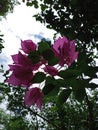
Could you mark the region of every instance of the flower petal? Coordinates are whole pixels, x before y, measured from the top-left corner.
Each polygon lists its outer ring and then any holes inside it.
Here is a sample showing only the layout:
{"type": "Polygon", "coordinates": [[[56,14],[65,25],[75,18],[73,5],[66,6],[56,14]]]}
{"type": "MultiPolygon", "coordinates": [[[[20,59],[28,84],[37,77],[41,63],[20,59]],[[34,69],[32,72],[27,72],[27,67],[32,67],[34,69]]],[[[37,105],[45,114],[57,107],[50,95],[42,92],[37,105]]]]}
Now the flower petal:
{"type": "Polygon", "coordinates": [[[21,81],[15,77],[16,76],[12,73],[13,74],[9,77],[10,78],[5,81],[8,82],[8,83],[13,85],[16,86],[20,86],[21,85],[21,81]]]}
{"type": "Polygon", "coordinates": [[[45,66],[44,69],[43,67],[44,71],[53,76],[56,76],[58,72],[58,71],[55,67],[51,66],[47,66],[49,65],[45,66]]]}
{"type": "Polygon", "coordinates": [[[31,40],[26,40],[22,41],[21,39],[21,46],[23,51],[28,54],[29,53],[32,51],[36,50],[37,47],[35,43],[31,40]]]}
{"type": "Polygon", "coordinates": [[[43,94],[40,88],[34,87],[36,88],[31,88],[26,94],[24,100],[26,105],[28,106],[35,105],[35,103],[40,110],[42,106],[42,104],[43,94]]]}

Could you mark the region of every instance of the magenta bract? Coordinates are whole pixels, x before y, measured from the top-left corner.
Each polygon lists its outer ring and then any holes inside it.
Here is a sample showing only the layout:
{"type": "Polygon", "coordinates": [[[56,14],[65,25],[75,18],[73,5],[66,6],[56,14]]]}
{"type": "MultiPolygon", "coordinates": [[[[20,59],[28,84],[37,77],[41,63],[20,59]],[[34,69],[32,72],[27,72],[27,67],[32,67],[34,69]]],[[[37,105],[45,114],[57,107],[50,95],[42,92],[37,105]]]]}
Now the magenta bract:
{"type": "Polygon", "coordinates": [[[31,40],[26,40],[22,41],[21,39],[21,46],[23,51],[28,54],[29,53],[32,51],[36,50],[37,47],[35,43],[31,40]]]}
{"type": "Polygon", "coordinates": [[[33,76],[33,72],[34,66],[33,66],[31,61],[24,55],[19,52],[18,54],[12,56],[13,61],[14,59],[14,64],[13,65],[9,65],[10,69],[8,70],[12,71],[12,74],[7,81],[8,83],[12,83],[11,84],[16,86],[19,85],[27,86],[27,87],[32,84],[30,83],[32,80],[33,76]],[[13,79],[14,81],[15,82],[12,81],[13,79]],[[16,83],[15,81],[16,79],[16,83]]]}
{"type": "Polygon", "coordinates": [[[55,56],[59,57],[59,65],[64,66],[64,64],[67,64],[69,66],[76,60],[78,56],[78,52],[75,52],[75,43],[72,39],[72,41],[69,40],[65,37],[59,37],[55,42],[53,46],[53,51],[55,54],[55,56]]]}
{"type": "Polygon", "coordinates": [[[55,67],[51,66],[47,66],[49,65],[46,66],[43,68],[45,72],[46,72],[52,76],[56,76],[58,72],[58,71],[55,67]]]}
{"type": "Polygon", "coordinates": [[[42,105],[43,94],[40,88],[34,87],[36,88],[32,88],[28,91],[27,92],[25,96],[25,97],[24,101],[25,99],[25,104],[28,106],[35,105],[36,104],[39,109],[41,109],[42,105]]]}

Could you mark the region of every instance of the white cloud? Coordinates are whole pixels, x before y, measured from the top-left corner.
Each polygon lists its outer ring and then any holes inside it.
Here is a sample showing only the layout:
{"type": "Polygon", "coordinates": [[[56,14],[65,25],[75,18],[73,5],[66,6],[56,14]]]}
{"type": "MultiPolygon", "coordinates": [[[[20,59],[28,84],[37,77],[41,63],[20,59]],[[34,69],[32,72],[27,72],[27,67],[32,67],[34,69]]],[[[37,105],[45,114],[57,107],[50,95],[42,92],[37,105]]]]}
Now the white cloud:
{"type": "Polygon", "coordinates": [[[40,37],[49,38],[47,39],[53,40],[53,36],[54,32],[53,30],[46,29],[46,27],[42,24],[40,22],[36,22],[35,18],[31,17],[35,14],[40,10],[37,10],[32,7],[28,7],[23,3],[20,5],[15,6],[14,12],[9,14],[8,15],[6,19],[2,19],[2,22],[0,24],[0,28],[3,34],[4,34],[4,38],[5,42],[4,44],[5,48],[3,49],[2,58],[2,59],[5,58],[5,57],[3,57],[4,54],[6,57],[7,64],[8,63],[12,62],[11,61],[11,59],[10,55],[12,55],[18,52],[18,51],[20,47],[20,39],[24,40],[29,39],[31,39],[36,43],[39,39],[40,38],[35,36],[41,35],[40,36],[40,37]]]}

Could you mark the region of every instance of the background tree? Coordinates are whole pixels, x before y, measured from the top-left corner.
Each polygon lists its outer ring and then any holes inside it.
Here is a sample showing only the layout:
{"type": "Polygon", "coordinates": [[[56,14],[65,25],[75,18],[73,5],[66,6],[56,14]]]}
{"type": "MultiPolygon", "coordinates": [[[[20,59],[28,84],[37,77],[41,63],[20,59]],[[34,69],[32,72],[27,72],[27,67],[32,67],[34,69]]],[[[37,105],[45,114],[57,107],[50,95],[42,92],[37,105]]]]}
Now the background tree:
{"type": "Polygon", "coordinates": [[[4,1],[0,1],[0,16],[1,16],[5,17],[9,12],[13,12],[14,6],[17,4],[19,4],[19,1],[17,0],[12,0],[14,1],[10,0],[2,0],[4,1]]]}
{"type": "MultiPolygon", "coordinates": [[[[17,129],[22,130],[20,129],[24,128],[24,130],[28,129],[29,130],[33,129],[36,130],[44,129],[49,130],[59,130],[64,127],[65,129],[65,125],[67,130],[87,130],[89,127],[89,115],[87,103],[84,101],[80,103],[80,102],[77,101],[72,93],[66,102],[63,103],[62,108],[58,106],[57,101],[58,99],[55,95],[55,99],[52,91],[51,94],[51,99],[49,94],[48,94],[44,101],[44,103],[41,111],[40,111],[34,106],[33,106],[29,108],[24,105],[23,98],[24,92],[26,90],[21,87],[15,88],[12,86],[10,86],[6,85],[5,88],[3,83],[2,89],[3,91],[3,95],[8,99],[7,108],[10,112],[10,114],[9,115],[5,113],[5,117],[3,114],[1,119],[2,121],[1,123],[3,124],[4,128],[8,130],[13,129],[13,130],[17,129]],[[27,115],[29,115],[29,118],[27,118],[27,115]]],[[[98,99],[98,92],[96,91],[95,90],[92,94],[92,98],[89,94],[89,99],[92,104],[94,110],[93,111],[94,117],[96,124],[96,130],[98,127],[98,123],[97,119],[98,117],[98,113],[97,109],[98,105],[97,101],[98,99]]]]}
{"type": "MultiPolygon", "coordinates": [[[[93,79],[97,78],[98,66],[97,68],[95,60],[98,56],[98,52],[97,54],[98,46],[98,14],[97,16],[98,11],[97,4],[98,6],[98,1],[96,0],[86,0],[85,2],[81,0],[54,0],[49,0],[51,1],[45,0],[41,0],[41,2],[40,2],[36,0],[32,1],[27,1],[27,6],[33,6],[36,8],[40,8],[41,12],[35,15],[36,20],[42,22],[40,23],[45,23],[48,28],[56,30],[56,31],[62,35],[64,35],[71,39],[75,39],[77,44],[77,48],[79,52],[78,63],[73,65],[72,68],[81,72],[75,77],[72,74],[66,73],[61,73],[60,76],[62,75],[63,78],[68,81],[68,82],[67,86],[72,86],[73,92],[75,96],[75,98],[79,101],[86,100],[88,109],[88,116],[89,124],[88,126],[90,130],[95,130],[95,124],[93,112],[93,106],[89,98],[86,90],[87,90],[88,87],[90,92],[91,90],[91,92],[97,87],[96,83],[91,83],[92,79],[93,79]],[[74,81],[73,78],[73,76],[74,77],[74,81]],[[69,78],[68,75],[68,74],[69,74],[69,78]]],[[[72,72],[76,74],[76,71],[72,72]]]]}

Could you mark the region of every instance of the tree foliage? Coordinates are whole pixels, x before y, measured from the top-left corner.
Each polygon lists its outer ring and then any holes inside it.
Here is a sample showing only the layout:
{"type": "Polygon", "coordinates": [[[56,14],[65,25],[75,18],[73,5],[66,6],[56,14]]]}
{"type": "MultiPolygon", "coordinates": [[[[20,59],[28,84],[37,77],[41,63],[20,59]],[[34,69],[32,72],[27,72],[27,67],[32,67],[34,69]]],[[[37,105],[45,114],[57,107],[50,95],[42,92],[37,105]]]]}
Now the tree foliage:
{"type": "Polygon", "coordinates": [[[12,0],[14,1],[10,0],[2,0],[4,1],[1,0],[0,3],[0,16],[4,16],[3,17],[7,15],[7,13],[12,12],[15,5],[20,3],[19,2],[18,0],[12,0]]]}
{"type": "Polygon", "coordinates": [[[4,47],[2,44],[3,42],[3,37],[2,39],[3,35],[1,33],[0,36],[0,53],[1,51],[4,47]]]}
{"type": "MultiPolygon", "coordinates": [[[[97,37],[98,35],[98,14],[97,16],[98,11],[97,4],[98,6],[98,1],[96,0],[86,0],[85,2],[81,0],[54,0],[49,1],[47,0],[40,0],[43,2],[39,4],[39,8],[41,8],[41,13],[35,15],[37,21],[38,19],[40,22],[47,23],[47,27],[55,30],[61,34],[66,36],[72,39],[77,39],[82,42],[83,46],[84,46],[85,43],[88,47],[90,44],[93,44],[93,46],[97,46],[96,41],[98,41],[97,37]],[[88,43],[89,45],[87,45],[88,43]]],[[[35,0],[36,5],[37,3],[39,1],[35,0]]]]}
{"type": "MultiPolygon", "coordinates": [[[[60,106],[58,106],[57,101],[58,100],[56,96],[51,96],[51,98],[48,96],[45,98],[42,110],[40,111],[34,106],[33,106],[30,108],[26,107],[24,104],[23,99],[23,95],[25,92],[25,91],[22,87],[14,88],[12,87],[14,86],[10,86],[2,84],[2,91],[5,97],[6,95],[8,99],[7,110],[10,110],[10,115],[6,114],[8,115],[2,113],[1,119],[2,121],[1,123],[3,124],[4,128],[8,130],[13,129],[13,130],[17,129],[22,130],[20,129],[24,128],[24,130],[28,129],[28,130],[32,129],[36,130],[37,129],[56,130],[60,130],[64,129],[69,130],[87,130],[89,127],[89,112],[87,104],[85,99],[82,103],[81,101],[81,103],[77,101],[72,93],[66,102],[64,102],[62,107],[60,106]],[[29,113],[29,118],[27,119],[26,117],[29,113]]],[[[98,112],[97,108],[98,104],[97,105],[98,92],[95,90],[92,94],[92,98],[89,94],[88,96],[93,108],[94,119],[96,123],[95,126],[96,130],[98,127],[97,122],[98,112]]],[[[60,103],[59,105],[61,105],[60,103]]]]}

